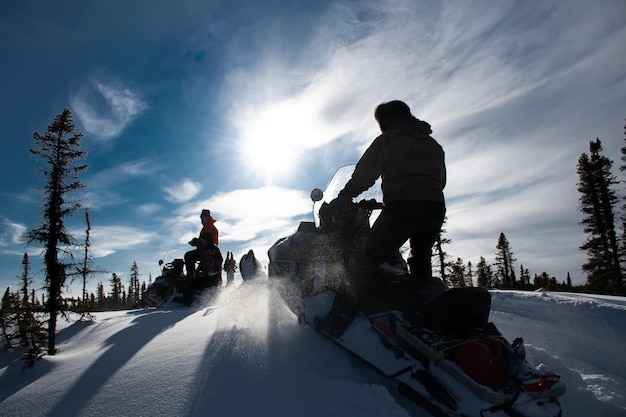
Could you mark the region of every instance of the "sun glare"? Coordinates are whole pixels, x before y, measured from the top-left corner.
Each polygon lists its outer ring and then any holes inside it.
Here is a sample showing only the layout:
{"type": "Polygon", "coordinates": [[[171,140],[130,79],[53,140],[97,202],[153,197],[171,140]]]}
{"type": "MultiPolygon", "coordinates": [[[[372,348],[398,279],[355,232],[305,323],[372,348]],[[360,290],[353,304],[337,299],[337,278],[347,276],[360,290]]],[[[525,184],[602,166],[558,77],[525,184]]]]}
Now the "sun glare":
{"type": "Polygon", "coordinates": [[[298,147],[298,133],[302,128],[295,112],[282,106],[267,109],[249,119],[244,132],[241,146],[243,159],[243,163],[257,174],[262,176],[266,182],[270,183],[288,174],[296,164],[301,151],[298,147]]]}

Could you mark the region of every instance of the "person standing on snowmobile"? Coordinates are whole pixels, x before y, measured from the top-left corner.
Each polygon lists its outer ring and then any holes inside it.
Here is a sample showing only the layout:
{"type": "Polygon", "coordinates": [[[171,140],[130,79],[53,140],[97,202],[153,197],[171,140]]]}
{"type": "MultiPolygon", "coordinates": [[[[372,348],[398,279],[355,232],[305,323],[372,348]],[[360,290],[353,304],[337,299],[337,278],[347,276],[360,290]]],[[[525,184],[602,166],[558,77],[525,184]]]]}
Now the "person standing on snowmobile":
{"type": "Polygon", "coordinates": [[[406,241],[410,241],[411,252],[408,261],[412,280],[430,281],[432,276],[431,256],[432,247],[440,232],[446,212],[443,190],[446,184],[445,152],[437,141],[431,137],[431,125],[413,116],[408,105],[401,101],[395,100],[379,105],[374,112],[382,134],[376,138],[357,163],[351,178],[335,199],[330,202],[330,211],[339,212],[349,207],[353,198],[370,188],[380,176],[384,207],[372,227],[366,239],[363,252],[349,264],[350,280],[338,294],[329,314],[318,322],[329,332],[338,336],[345,330],[356,313],[357,303],[375,280],[375,269],[386,260],[392,258],[406,241]]]}
{"type": "Polygon", "coordinates": [[[214,224],[216,221],[211,215],[210,210],[206,209],[203,209],[200,216],[203,227],[201,230],[198,238],[194,238],[188,243],[191,245],[196,247],[196,248],[185,253],[184,257],[187,275],[188,278],[192,278],[195,271],[196,262],[202,260],[205,255],[205,251],[209,248],[210,244],[218,245],[218,230],[214,224]]]}

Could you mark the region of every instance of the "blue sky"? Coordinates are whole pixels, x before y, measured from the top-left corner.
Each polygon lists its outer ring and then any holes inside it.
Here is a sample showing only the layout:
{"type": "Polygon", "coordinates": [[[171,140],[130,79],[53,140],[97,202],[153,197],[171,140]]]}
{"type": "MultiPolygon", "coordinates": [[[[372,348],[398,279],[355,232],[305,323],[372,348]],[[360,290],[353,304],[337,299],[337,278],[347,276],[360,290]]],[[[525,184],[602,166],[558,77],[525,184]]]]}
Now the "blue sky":
{"type": "MultiPolygon", "coordinates": [[[[409,104],[415,115],[433,125],[433,135],[446,150],[449,179],[447,188],[449,255],[477,264],[481,255],[492,263],[499,232],[505,233],[519,262],[533,274],[545,271],[563,281],[569,271],[575,283],[585,282],[580,267],[587,255],[577,248],[586,240],[579,222],[576,164],[591,139],[601,138],[606,155],[619,165],[626,111],[626,4],[621,0],[523,1],[285,1],[279,0],[98,2],[68,1],[50,2],[25,0],[0,4],[1,102],[1,131],[0,287],[17,286],[23,252],[30,253],[36,284],[42,281],[37,247],[26,247],[21,235],[37,224],[41,208],[39,164],[29,155],[33,131],[43,133],[58,113],[69,107],[81,132],[90,169],[82,175],[85,205],[90,209],[95,266],[128,277],[133,260],[138,262],[143,280],[159,275],[157,261],[166,254],[181,256],[189,248],[186,242],[200,231],[199,210],[209,207],[217,221],[222,252],[233,251],[237,260],[251,248],[266,263],[266,250],[279,238],[294,232],[299,221],[311,218],[310,189],[324,186],[337,167],[354,162],[379,133],[372,113],[378,103],[400,98],[409,104]]],[[[67,222],[78,240],[84,238],[85,223],[79,215],[67,222]]],[[[108,283],[109,274],[93,278],[108,283]]]]}

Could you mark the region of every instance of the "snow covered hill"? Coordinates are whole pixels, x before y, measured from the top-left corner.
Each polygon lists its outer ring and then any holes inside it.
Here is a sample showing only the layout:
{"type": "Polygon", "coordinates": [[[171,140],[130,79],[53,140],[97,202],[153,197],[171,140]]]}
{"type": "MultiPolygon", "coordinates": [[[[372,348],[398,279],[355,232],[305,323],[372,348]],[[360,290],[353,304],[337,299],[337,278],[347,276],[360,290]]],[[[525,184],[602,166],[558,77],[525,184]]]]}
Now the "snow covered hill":
{"type": "MultiPolygon", "coordinates": [[[[419,416],[425,413],[386,388],[384,379],[309,328],[298,325],[295,317],[262,279],[223,289],[218,296],[192,308],[174,305],[158,310],[152,309],[98,313],[95,321],[67,323],[58,337],[59,353],[53,357],[46,356],[31,369],[24,370],[17,354],[0,352],[0,417],[151,416],[290,416],[309,417],[332,416],[419,416]]],[[[562,400],[565,417],[626,416],[626,365],[623,350],[626,345],[626,298],[542,292],[492,291],[492,319],[507,338],[524,337],[530,362],[545,364],[562,375],[569,390],[562,400]]]]}

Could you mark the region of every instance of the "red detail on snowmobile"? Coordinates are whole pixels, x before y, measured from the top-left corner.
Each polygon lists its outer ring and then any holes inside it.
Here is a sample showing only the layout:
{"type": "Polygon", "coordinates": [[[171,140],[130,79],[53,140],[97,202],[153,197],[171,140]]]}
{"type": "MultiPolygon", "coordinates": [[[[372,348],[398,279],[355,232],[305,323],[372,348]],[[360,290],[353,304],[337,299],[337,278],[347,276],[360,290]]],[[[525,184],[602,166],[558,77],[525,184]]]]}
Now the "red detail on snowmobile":
{"type": "Polygon", "coordinates": [[[469,340],[459,346],[456,350],[454,359],[456,364],[471,378],[478,383],[494,389],[503,383],[505,375],[505,370],[502,361],[502,349],[499,342],[487,336],[481,336],[469,340]]]}
{"type": "Polygon", "coordinates": [[[545,377],[537,381],[530,383],[524,383],[523,385],[526,392],[539,392],[544,391],[549,389],[553,386],[559,381],[559,377],[545,377]]]}
{"type": "Polygon", "coordinates": [[[399,341],[397,335],[393,329],[386,323],[384,323],[380,321],[374,321],[373,320],[372,325],[392,340],[397,344],[399,344],[399,341]]]}

